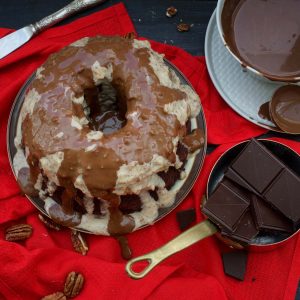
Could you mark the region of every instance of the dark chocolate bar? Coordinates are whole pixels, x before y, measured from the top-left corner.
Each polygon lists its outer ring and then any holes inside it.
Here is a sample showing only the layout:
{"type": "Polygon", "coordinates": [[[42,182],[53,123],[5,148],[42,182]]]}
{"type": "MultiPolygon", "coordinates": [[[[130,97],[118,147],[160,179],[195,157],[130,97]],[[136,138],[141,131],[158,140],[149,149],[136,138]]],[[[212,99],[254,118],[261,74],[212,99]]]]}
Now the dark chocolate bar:
{"type": "Polygon", "coordinates": [[[288,232],[292,232],[293,228],[291,222],[285,217],[280,213],[272,208],[269,204],[260,197],[253,195],[252,197],[251,206],[253,214],[255,218],[256,223],[259,230],[274,230],[288,232]]]}
{"type": "Polygon", "coordinates": [[[275,207],[294,223],[295,228],[300,225],[300,202],[299,198],[300,194],[300,179],[293,172],[288,169],[284,169],[276,179],[272,183],[266,191],[264,195],[265,200],[275,207]]]}
{"type": "Polygon", "coordinates": [[[245,147],[231,166],[234,171],[235,171],[251,185],[254,189],[260,193],[264,191],[284,167],[284,165],[269,151],[260,143],[253,138],[245,147]]]}

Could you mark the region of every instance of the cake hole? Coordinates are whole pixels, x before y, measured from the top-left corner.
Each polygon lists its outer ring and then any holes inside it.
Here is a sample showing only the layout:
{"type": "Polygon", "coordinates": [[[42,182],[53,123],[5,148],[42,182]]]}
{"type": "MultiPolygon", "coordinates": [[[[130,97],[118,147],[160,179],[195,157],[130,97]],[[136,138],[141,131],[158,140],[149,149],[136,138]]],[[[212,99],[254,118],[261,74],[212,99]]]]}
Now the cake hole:
{"type": "Polygon", "coordinates": [[[85,109],[89,123],[90,129],[103,132],[105,134],[109,134],[113,133],[117,131],[126,125],[126,120],[125,116],[127,111],[126,99],[124,95],[124,88],[119,84],[114,84],[106,79],[103,79],[101,83],[93,88],[85,89],[84,93],[84,97],[86,102],[89,109],[85,109]]]}

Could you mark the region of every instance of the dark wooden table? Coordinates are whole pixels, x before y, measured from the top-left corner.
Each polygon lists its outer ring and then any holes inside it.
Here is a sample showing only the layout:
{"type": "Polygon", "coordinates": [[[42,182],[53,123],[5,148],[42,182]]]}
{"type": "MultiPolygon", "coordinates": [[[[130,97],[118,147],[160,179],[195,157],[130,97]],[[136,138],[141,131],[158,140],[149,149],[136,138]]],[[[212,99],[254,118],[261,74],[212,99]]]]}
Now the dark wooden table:
{"type": "MultiPolygon", "coordinates": [[[[161,42],[180,47],[194,55],[204,55],[204,42],[205,34],[209,19],[216,6],[217,0],[128,0],[124,0],[125,5],[139,35],[161,42]],[[191,29],[188,33],[181,33],[176,30],[176,25],[180,22],[185,22],[193,25],[191,29]],[[165,16],[165,10],[170,6],[174,6],[178,9],[178,13],[175,17],[170,19],[165,16]]],[[[0,0],[0,27],[14,28],[17,29],[34,22],[50,14],[68,4],[72,0],[53,0],[49,1],[41,0],[0,0]]],[[[89,9],[66,20],[61,23],[66,23],[83,16],[120,2],[116,0],[109,0],[102,5],[89,9]]],[[[275,133],[269,133],[265,136],[286,136],[275,133]]],[[[300,300],[300,284],[297,293],[296,300],[300,300]]],[[[300,141],[299,137],[292,136],[288,138],[300,141]]],[[[209,146],[209,151],[213,151],[213,146],[209,146]]]]}

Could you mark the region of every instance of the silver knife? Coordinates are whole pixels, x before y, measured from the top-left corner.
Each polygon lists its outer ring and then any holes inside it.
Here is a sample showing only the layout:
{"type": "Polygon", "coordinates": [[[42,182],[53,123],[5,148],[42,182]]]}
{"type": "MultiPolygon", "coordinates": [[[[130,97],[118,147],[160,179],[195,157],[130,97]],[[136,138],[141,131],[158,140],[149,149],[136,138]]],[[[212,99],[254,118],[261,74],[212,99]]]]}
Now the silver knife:
{"type": "Polygon", "coordinates": [[[28,41],[34,36],[46,29],[50,27],[75,13],[85,9],[92,6],[105,2],[107,0],[75,0],[68,5],[56,12],[46,17],[35,23],[22,28],[0,39],[0,59],[6,56],[24,44],[28,41]]]}

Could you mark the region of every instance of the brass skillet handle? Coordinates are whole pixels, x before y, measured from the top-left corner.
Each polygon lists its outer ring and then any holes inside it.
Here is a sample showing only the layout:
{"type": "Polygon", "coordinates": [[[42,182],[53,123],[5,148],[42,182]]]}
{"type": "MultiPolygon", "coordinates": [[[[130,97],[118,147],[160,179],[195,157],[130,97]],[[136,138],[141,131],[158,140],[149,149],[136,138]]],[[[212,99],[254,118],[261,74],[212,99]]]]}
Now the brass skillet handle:
{"type": "Polygon", "coordinates": [[[189,229],[178,236],[160,248],[149,253],[138,257],[131,260],[126,264],[126,271],[129,276],[134,279],[140,279],[147,275],[154,267],[171,255],[180,251],[186,248],[203,239],[212,235],[218,231],[217,227],[209,220],[205,220],[189,229]],[[148,265],[140,272],[133,271],[132,266],[136,263],[142,261],[147,261],[148,265]]]}

